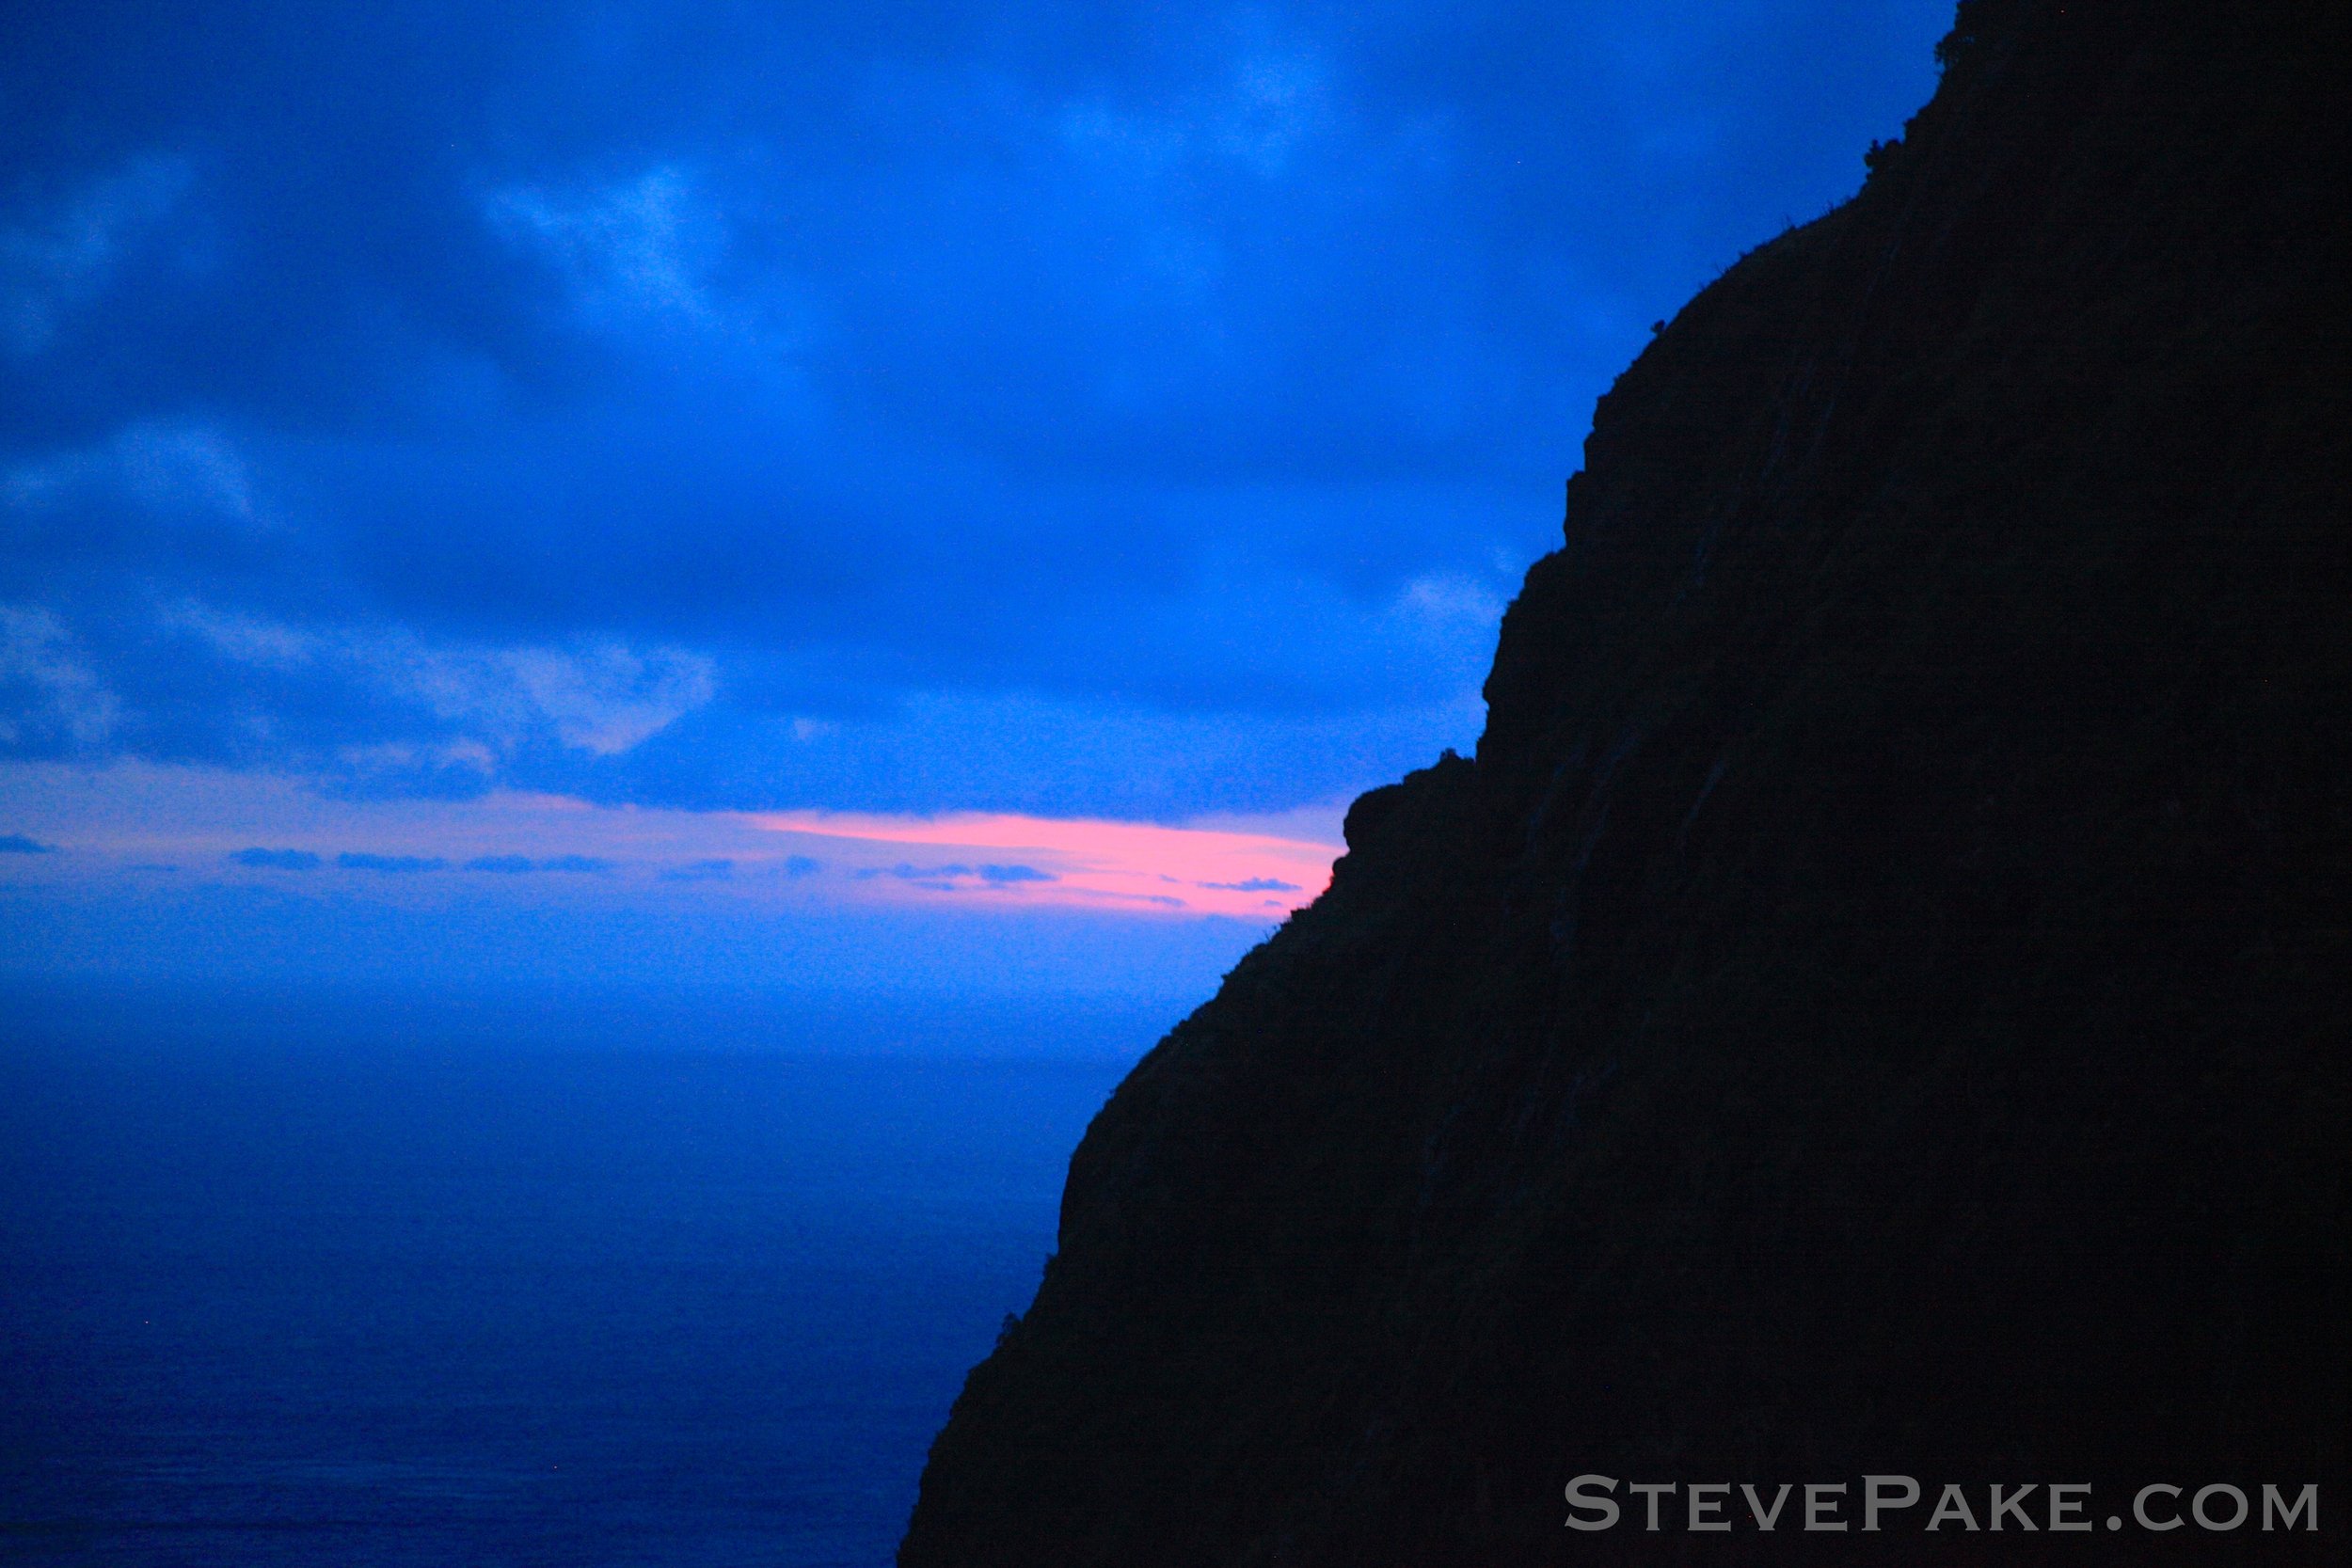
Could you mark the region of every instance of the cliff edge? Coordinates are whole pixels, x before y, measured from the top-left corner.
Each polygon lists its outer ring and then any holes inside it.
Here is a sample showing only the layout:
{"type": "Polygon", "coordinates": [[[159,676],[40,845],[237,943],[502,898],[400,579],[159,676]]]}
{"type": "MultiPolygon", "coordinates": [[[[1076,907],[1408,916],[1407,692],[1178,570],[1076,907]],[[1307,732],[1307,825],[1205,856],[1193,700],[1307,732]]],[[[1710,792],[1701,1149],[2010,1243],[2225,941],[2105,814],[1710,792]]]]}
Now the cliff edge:
{"type": "MultiPolygon", "coordinates": [[[[1502,628],[1481,746],[1358,801],[1334,881],[1136,1068],[1077,1149],[1039,1297],[969,1381],[933,1450],[899,1560],[904,1568],[1284,1564],[1357,1568],[1602,1560],[1907,1560],[1920,1537],[1661,1533],[1585,1533],[1564,1529],[1567,1480],[1845,1481],[1889,1471],[1944,1483],[2092,1481],[2100,1517],[2146,1482],[2322,1483],[2326,1534],[2262,1539],[2266,1560],[2338,1540],[2347,1476],[2347,1046],[2352,1046],[2352,402],[2345,91],[2352,8],[1970,0],[1945,45],[1942,86],[1847,206],[1760,246],[1692,302],[1600,402],[1558,551],[1534,565],[1502,628]]],[[[2052,1534],[2003,1536],[2002,1560],[2144,1560],[2167,1537],[2052,1534]]]]}

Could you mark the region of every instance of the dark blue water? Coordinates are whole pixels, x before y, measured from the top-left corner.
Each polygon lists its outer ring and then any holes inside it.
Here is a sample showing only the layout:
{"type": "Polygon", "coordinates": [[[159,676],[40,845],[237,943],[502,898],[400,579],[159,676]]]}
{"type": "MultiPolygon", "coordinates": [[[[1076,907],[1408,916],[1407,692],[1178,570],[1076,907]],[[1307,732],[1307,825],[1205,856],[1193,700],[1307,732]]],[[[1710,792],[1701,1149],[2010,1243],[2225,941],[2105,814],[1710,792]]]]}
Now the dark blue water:
{"type": "Polygon", "coordinates": [[[0,1558],[35,1563],[876,1565],[889,1561],[928,1445],[967,1370],[1035,1289],[1069,1151],[1121,1069],[1116,1059],[988,1061],[731,1053],[636,1042],[607,1050],[343,1037],[328,1050],[284,1038],[178,1040],[161,1020],[142,1040],[19,1030],[0,1037],[0,1558]]]}

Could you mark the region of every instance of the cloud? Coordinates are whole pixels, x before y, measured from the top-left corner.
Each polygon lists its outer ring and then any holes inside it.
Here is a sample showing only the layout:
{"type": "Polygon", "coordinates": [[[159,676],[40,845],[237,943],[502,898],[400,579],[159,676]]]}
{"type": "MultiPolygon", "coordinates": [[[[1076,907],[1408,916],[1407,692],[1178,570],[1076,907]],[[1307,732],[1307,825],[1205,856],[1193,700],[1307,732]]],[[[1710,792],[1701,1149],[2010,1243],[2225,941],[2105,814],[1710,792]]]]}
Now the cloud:
{"type": "Polygon", "coordinates": [[[250,468],[240,451],[219,432],[199,426],[142,423],[126,428],[113,442],[113,455],[126,491],[139,501],[156,509],[185,508],[209,512],[249,523],[257,517],[250,468]]]}
{"type": "Polygon", "coordinates": [[[0,749],[40,755],[68,754],[94,747],[111,736],[120,716],[120,705],[88,662],[81,645],[58,616],[45,608],[0,605],[0,749]]]}
{"type": "Polygon", "coordinates": [[[477,657],[476,667],[447,685],[448,668],[444,666],[436,684],[436,698],[446,696],[454,685],[456,698],[448,710],[459,715],[498,712],[509,702],[508,684],[552,725],[562,744],[603,757],[626,752],[711,700],[716,686],[710,659],[675,647],[638,651],[609,643],[575,652],[526,647],[477,657]]]}
{"type": "Polygon", "coordinates": [[[661,875],[664,880],[683,882],[731,880],[735,872],[735,862],[730,858],[715,857],[697,860],[664,871],[661,875]]]}
{"type": "Polygon", "coordinates": [[[901,862],[885,869],[868,868],[854,874],[862,879],[882,874],[933,891],[960,891],[977,885],[999,889],[1060,881],[1059,875],[1025,864],[983,863],[976,865],[960,863],[922,865],[901,862]]]}
{"type": "Polygon", "coordinates": [[[1499,626],[1505,606],[1489,582],[1460,575],[1421,576],[1407,583],[1398,596],[1397,610],[1438,627],[1465,624],[1482,636],[1489,634],[1499,626]]]}
{"type": "Polygon", "coordinates": [[[330,641],[322,634],[253,615],[221,610],[190,598],[163,608],[155,619],[159,631],[190,635],[213,654],[231,664],[279,672],[296,671],[316,662],[330,641]]]}
{"type": "Polygon", "coordinates": [[[42,843],[22,833],[0,833],[0,854],[43,854],[55,852],[55,846],[42,843]]]}
{"type": "Polygon", "coordinates": [[[268,525],[258,505],[250,465],[238,445],[222,431],[198,422],[141,420],[124,426],[104,442],[12,467],[0,475],[0,505],[21,516],[111,517],[118,532],[126,514],[181,531],[190,524],[226,524],[238,533],[264,531],[268,525]]]}
{"type": "Polygon", "coordinates": [[[289,848],[272,848],[256,847],[236,851],[226,857],[235,863],[255,868],[303,871],[315,869],[323,863],[321,856],[311,851],[289,848]]]}
{"type": "Polygon", "coordinates": [[[107,616],[102,633],[116,640],[112,649],[89,649],[54,611],[0,610],[0,696],[11,697],[0,716],[30,739],[63,730],[85,748],[107,737],[148,754],[269,755],[271,760],[355,780],[469,773],[479,787],[515,758],[532,754],[619,757],[714,699],[718,686],[712,659],[682,649],[606,641],[569,647],[482,644],[429,640],[399,626],[304,625],[186,598],[107,616]],[[125,689],[119,698],[93,666],[109,659],[125,689]],[[11,693],[5,677],[22,676],[11,693]]]}
{"type": "Polygon", "coordinates": [[[105,291],[126,252],[145,240],[178,205],[191,182],[191,168],[183,158],[151,153],[135,159],[88,184],[62,205],[0,227],[0,345],[19,356],[32,356],[51,346],[65,317],[90,305],[105,291]]]}
{"type": "Polygon", "coordinates": [[[537,859],[518,854],[496,854],[472,857],[463,863],[463,869],[509,875],[538,873],[580,874],[600,874],[610,870],[613,863],[603,858],[574,854],[556,855],[537,859]]]}
{"type": "Polygon", "coordinates": [[[624,325],[632,316],[666,317],[702,328],[718,324],[722,310],[707,292],[706,279],[724,245],[724,230],[716,213],[684,168],[663,164],[625,182],[598,188],[563,190],[514,185],[490,194],[484,206],[494,230],[511,240],[532,245],[549,259],[563,275],[578,309],[601,325],[624,325]]]}
{"type": "Polygon", "coordinates": [[[491,855],[473,858],[464,862],[465,870],[515,875],[529,873],[536,869],[535,863],[529,856],[516,855],[491,855]]]}
{"type": "Polygon", "coordinates": [[[434,872],[446,869],[449,862],[443,857],[358,852],[344,852],[337,855],[335,863],[342,869],[394,874],[434,872]]]}
{"type": "Polygon", "coordinates": [[[1278,879],[1259,877],[1232,882],[1204,882],[1198,885],[1207,889],[1235,892],[1270,892],[1295,893],[1301,891],[1299,885],[1278,879]]]}
{"type": "Polygon", "coordinates": [[[1,755],[216,763],[362,795],[450,799],[516,788],[658,806],[994,812],[1168,820],[1343,796],[1474,739],[1496,616],[1525,563],[1556,541],[1557,496],[1589,408],[1657,317],[1757,238],[1852,188],[1856,148],[1891,133],[1925,92],[1948,0],[1880,7],[1383,7],[1359,14],[1216,4],[1168,9],[940,4],[912,29],[883,8],[508,7],[481,28],[330,2],[302,29],[265,8],[149,8],[97,47],[80,10],[26,15],[0,59],[14,139],[0,220],[1,755]]]}
{"type": "Polygon", "coordinates": [[[612,869],[612,862],[602,858],[577,854],[562,854],[548,857],[540,861],[537,868],[546,872],[572,875],[593,875],[604,873],[612,869]]]}
{"type": "Polygon", "coordinates": [[[575,650],[540,647],[487,648],[428,643],[398,630],[349,634],[325,645],[325,657],[388,697],[416,705],[449,727],[504,753],[548,733],[561,746],[604,758],[627,752],[710,700],[716,686],[712,664],[707,657],[671,647],[638,650],[612,643],[575,650]]]}
{"type": "Polygon", "coordinates": [[[1295,172],[1304,150],[1339,130],[1340,112],[1327,64],[1313,48],[1261,37],[1245,44],[1217,72],[1171,102],[1122,104],[1106,96],[1091,96],[1064,107],[1057,124],[1063,138],[1081,158],[1110,160],[1131,178],[1183,178],[1188,165],[1230,163],[1270,183],[1295,172]]]}

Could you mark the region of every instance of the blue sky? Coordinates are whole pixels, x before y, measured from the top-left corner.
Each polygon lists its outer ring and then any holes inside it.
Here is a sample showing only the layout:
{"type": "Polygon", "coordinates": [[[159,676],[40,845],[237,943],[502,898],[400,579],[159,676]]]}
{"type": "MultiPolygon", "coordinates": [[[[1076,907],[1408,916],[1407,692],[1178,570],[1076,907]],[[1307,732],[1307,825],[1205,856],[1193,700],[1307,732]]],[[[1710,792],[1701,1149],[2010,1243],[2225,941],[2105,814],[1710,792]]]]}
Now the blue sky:
{"type": "Polygon", "coordinates": [[[422,895],[383,893],[502,859],[376,947],[424,961],[450,921],[628,922],[721,860],[685,926],[750,944],[848,920],[873,967],[966,905],[1093,932],[1053,975],[1125,973],[1101,954],[1183,951],[1189,987],[1312,888],[1276,868],[1178,875],[1189,933],[1148,909],[1079,898],[1085,846],[1040,828],[1039,854],[888,859],[840,835],[738,846],[759,813],[1184,826],[1327,844],[1346,798],[1475,738],[1496,621],[1529,562],[1550,546],[1594,400],[1680,302],[1745,249],[1852,192],[1870,139],[1893,135],[1931,90],[1944,3],[1315,6],[83,4],[18,9],[0,65],[0,843],[13,969],[157,960],[208,933],[227,963],[280,937],[295,970],[422,895]],[[1255,915],[1197,890],[1289,882],[1255,915]],[[746,931],[739,885],[758,867],[782,890],[746,931]],[[483,835],[534,802],[528,851],[483,835]],[[960,865],[910,904],[867,895],[960,865]]]}

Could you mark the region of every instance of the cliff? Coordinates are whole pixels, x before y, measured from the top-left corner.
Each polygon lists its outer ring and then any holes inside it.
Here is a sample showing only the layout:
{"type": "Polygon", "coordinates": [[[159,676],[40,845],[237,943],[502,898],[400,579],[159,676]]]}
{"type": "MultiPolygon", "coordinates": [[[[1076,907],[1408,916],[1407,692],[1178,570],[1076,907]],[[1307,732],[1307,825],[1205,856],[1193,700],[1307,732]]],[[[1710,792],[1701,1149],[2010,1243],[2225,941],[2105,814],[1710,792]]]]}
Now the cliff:
{"type": "MultiPolygon", "coordinates": [[[[2346,8],[1970,0],[1945,46],[1942,87],[1845,207],[1754,250],[1686,308],[1600,402],[1558,551],[1534,565],[1502,628],[1481,746],[1358,801],[1333,883],[1135,1069],[1073,1159],[1057,1253],[1032,1307],[971,1378],[930,1457],[902,1565],[1438,1564],[1834,1555],[1904,1561],[1921,1538],[1567,1532],[1562,1486],[1581,1471],[1658,1481],[1845,1481],[1889,1470],[1941,1481],[2094,1481],[2102,1516],[2145,1481],[2322,1484],[2329,1535],[2261,1540],[2266,1557],[2331,1541],[2347,1475],[2346,1048],[2352,1029],[2352,380],[2347,380],[2346,8]]],[[[2002,1560],[2143,1560],[2163,1540],[2004,1535],[2002,1560]]]]}

